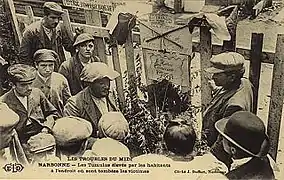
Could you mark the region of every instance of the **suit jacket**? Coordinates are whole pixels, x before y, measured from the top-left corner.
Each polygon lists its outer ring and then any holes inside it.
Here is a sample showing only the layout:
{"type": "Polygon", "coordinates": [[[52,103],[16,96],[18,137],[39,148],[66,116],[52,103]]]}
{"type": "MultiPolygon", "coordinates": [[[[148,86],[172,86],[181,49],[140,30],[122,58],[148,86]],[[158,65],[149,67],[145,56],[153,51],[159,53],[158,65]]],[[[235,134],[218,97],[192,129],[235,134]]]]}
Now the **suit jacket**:
{"type": "MultiPolygon", "coordinates": [[[[69,84],[69,85],[71,92],[72,95],[76,95],[79,92],[84,89],[84,88],[80,79],[80,75],[82,71],[83,67],[83,66],[78,57],[78,54],[75,55],[68,60],[62,63],[62,64],[60,67],[58,72],[65,76],[69,84]]],[[[91,58],[91,62],[93,62],[100,61],[97,58],[91,58]]]]}
{"type": "Polygon", "coordinates": [[[255,179],[262,180],[271,180],[275,179],[274,173],[270,163],[268,157],[258,158],[254,157],[256,158],[252,158],[251,160],[244,164],[231,171],[226,174],[227,178],[231,180],[232,179],[257,180],[255,179]]]}
{"type": "MultiPolygon", "coordinates": [[[[92,137],[97,137],[98,123],[98,122],[102,115],[100,111],[92,99],[90,89],[88,86],[76,95],[71,97],[67,102],[67,103],[64,108],[64,116],[73,116],[82,118],[87,120],[92,123],[93,130],[92,137]]],[[[114,103],[108,96],[107,99],[108,111],[118,111],[118,107],[115,107],[114,103]]]]}
{"type": "Polygon", "coordinates": [[[73,43],[72,39],[68,36],[66,29],[61,26],[63,25],[59,25],[55,28],[55,32],[53,35],[51,40],[49,40],[49,39],[44,31],[42,23],[43,23],[43,20],[41,20],[33,23],[27,27],[23,34],[22,43],[21,41],[19,53],[20,58],[19,59],[20,63],[27,64],[33,66],[34,66],[33,56],[36,51],[43,48],[53,50],[58,53],[59,57],[59,59],[56,65],[56,69],[57,71],[62,62],[66,60],[63,48],[63,46],[66,51],[73,53],[74,51],[73,43]]]}
{"type": "Polygon", "coordinates": [[[53,104],[53,106],[57,109],[59,116],[63,117],[63,112],[64,106],[69,98],[71,97],[71,94],[69,86],[67,81],[65,77],[59,73],[53,72],[47,82],[44,82],[42,78],[37,74],[36,78],[33,82],[33,87],[40,89],[45,95],[49,101],[53,104]]]}
{"type": "Polygon", "coordinates": [[[56,108],[49,102],[45,96],[42,91],[36,88],[33,88],[31,93],[28,97],[28,104],[27,109],[26,109],[16,96],[13,89],[12,89],[6,93],[2,96],[1,95],[0,101],[1,101],[7,104],[9,108],[19,115],[20,119],[18,123],[15,128],[17,131],[19,135],[20,141],[23,138],[21,135],[26,133],[22,130],[26,127],[27,121],[28,119],[32,119],[36,121],[39,125],[44,126],[44,122],[46,121],[46,117],[50,116],[51,115],[58,116],[56,108]]]}

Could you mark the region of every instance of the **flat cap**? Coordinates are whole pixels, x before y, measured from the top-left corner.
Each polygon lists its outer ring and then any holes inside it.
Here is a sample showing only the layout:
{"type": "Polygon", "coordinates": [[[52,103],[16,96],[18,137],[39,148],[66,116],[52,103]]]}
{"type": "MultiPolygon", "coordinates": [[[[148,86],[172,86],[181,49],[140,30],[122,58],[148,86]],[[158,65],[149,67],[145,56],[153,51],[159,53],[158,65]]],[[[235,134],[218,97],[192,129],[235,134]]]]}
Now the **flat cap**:
{"type": "Polygon", "coordinates": [[[108,112],[101,117],[98,123],[99,136],[104,137],[108,137],[112,138],[116,140],[123,140],[129,133],[129,125],[127,121],[121,112],[108,112]]]}
{"type": "Polygon", "coordinates": [[[0,102],[0,115],[3,117],[0,122],[0,134],[3,135],[2,132],[2,130],[9,129],[9,128],[11,129],[16,126],[16,125],[19,121],[19,116],[4,103],[0,102]]]}
{"type": "Polygon", "coordinates": [[[64,117],[56,120],[56,122],[52,130],[57,144],[61,146],[66,146],[74,144],[89,137],[92,133],[93,129],[91,123],[84,119],[77,117],[70,116],[68,117],[64,117]]]}
{"type": "Polygon", "coordinates": [[[244,61],[245,61],[244,57],[240,54],[235,52],[226,52],[217,55],[211,58],[210,61],[212,65],[213,66],[207,69],[206,68],[206,72],[211,73],[217,73],[233,71],[243,70],[244,66],[244,61]]]}
{"type": "Polygon", "coordinates": [[[52,134],[43,133],[39,133],[39,134],[33,136],[29,138],[29,140],[27,142],[28,147],[30,151],[30,152],[34,153],[38,153],[50,150],[54,148],[56,144],[54,136],[50,135],[52,134]]]}
{"type": "Polygon", "coordinates": [[[58,55],[55,51],[47,49],[40,49],[38,50],[34,53],[34,54],[33,58],[35,62],[56,62],[57,58],[58,60],[58,55]]]}
{"type": "Polygon", "coordinates": [[[21,82],[28,82],[34,80],[36,76],[36,69],[34,67],[24,64],[16,64],[12,65],[7,69],[8,73],[14,81],[21,82]]]}
{"type": "Polygon", "coordinates": [[[57,13],[61,14],[64,13],[64,12],[61,6],[54,2],[45,2],[43,6],[43,8],[45,8],[49,9],[49,10],[54,12],[57,13]]]}
{"type": "Polygon", "coordinates": [[[99,139],[93,144],[92,149],[92,154],[96,155],[97,156],[113,156],[128,157],[130,156],[130,152],[128,148],[125,145],[118,141],[110,138],[101,138],[103,139],[99,139]]]}
{"type": "Polygon", "coordinates": [[[81,33],[83,34],[78,35],[73,45],[73,46],[77,46],[77,45],[87,41],[94,41],[94,37],[90,34],[86,33],[81,33]]]}
{"type": "Polygon", "coordinates": [[[110,78],[108,79],[113,80],[119,76],[119,73],[111,68],[106,64],[101,62],[92,62],[94,63],[87,64],[83,69],[80,76],[81,76],[81,80],[87,82],[92,82],[98,79],[101,79],[105,77],[110,78]]]}

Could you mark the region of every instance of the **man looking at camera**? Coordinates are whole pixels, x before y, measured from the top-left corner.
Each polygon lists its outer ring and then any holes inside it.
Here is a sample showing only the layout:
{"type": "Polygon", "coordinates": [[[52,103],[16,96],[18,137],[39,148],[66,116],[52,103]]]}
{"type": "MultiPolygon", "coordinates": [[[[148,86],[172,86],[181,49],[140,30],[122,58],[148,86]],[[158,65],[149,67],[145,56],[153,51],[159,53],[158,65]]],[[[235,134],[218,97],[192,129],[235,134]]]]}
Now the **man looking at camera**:
{"type": "Polygon", "coordinates": [[[72,55],[73,51],[72,40],[73,37],[69,37],[66,30],[62,25],[58,25],[61,18],[61,16],[64,12],[61,6],[54,2],[46,2],[43,6],[44,12],[44,16],[42,20],[35,22],[28,26],[23,34],[22,43],[21,41],[19,54],[20,56],[20,63],[26,64],[34,66],[33,57],[34,54],[37,50],[42,48],[54,50],[59,56],[58,62],[56,62],[56,66],[55,70],[57,71],[62,62],[65,61],[65,56],[63,48],[67,51],[69,51],[72,55]]]}
{"type": "Polygon", "coordinates": [[[58,113],[61,117],[63,116],[63,112],[64,106],[69,98],[71,97],[70,89],[67,81],[65,77],[62,75],[54,71],[56,59],[59,57],[55,51],[46,49],[39,49],[41,50],[37,50],[34,56],[35,65],[37,69],[37,73],[36,78],[33,83],[33,87],[39,88],[45,95],[46,97],[53,105],[58,111],[58,113]]]}
{"type": "Polygon", "coordinates": [[[93,55],[95,46],[94,41],[94,37],[91,35],[87,33],[83,33],[78,36],[75,41],[73,45],[76,50],[76,54],[68,60],[62,63],[62,64],[59,69],[59,73],[60,73],[65,76],[68,81],[72,95],[75,95],[80,91],[84,89],[83,85],[80,79],[80,74],[85,65],[89,64],[90,63],[100,61],[98,57],[94,56],[93,55]]]}

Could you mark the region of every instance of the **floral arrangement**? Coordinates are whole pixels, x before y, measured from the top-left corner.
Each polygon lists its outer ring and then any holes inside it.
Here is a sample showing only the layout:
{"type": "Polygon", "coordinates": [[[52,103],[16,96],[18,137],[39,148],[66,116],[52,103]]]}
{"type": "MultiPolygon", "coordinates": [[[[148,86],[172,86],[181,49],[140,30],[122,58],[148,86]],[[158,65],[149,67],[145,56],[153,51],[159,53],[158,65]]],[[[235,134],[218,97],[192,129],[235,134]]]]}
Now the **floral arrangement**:
{"type": "MultiPolygon", "coordinates": [[[[136,57],[136,77],[132,77],[128,78],[126,71],[123,77],[125,83],[125,87],[124,91],[126,99],[126,105],[122,111],[129,123],[130,127],[130,136],[124,141],[129,148],[133,156],[135,156],[147,153],[167,154],[167,150],[163,141],[163,134],[168,122],[172,119],[178,117],[186,120],[191,123],[196,130],[198,126],[196,119],[196,114],[201,111],[201,108],[191,105],[190,96],[186,93],[182,93],[179,86],[173,84],[166,80],[162,80],[161,82],[156,82],[146,87],[141,81],[142,68],[141,65],[141,56],[139,53],[136,57]],[[138,97],[137,92],[138,90],[144,97],[138,97]]],[[[205,142],[201,140],[197,140],[194,151],[196,155],[203,155],[208,149],[205,142]]]]}

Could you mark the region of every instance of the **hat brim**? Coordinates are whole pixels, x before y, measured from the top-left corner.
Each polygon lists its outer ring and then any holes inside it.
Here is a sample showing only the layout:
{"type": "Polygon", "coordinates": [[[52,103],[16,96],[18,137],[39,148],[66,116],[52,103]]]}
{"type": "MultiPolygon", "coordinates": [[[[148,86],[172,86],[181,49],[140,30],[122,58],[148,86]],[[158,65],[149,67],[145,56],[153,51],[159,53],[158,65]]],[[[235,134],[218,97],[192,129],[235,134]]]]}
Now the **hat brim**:
{"type": "Polygon", "coordinates": [[[75,42],[73,45],[73,47],[75,47],[85,42],[92,41],[94,41],[94,39],[83,39],[85,40],[75,42]]]}
{"type": "Polygon", "coordinates": [[[54,148],[55,147],[55,143],[54,145],[51,145],[43,148],[31,150],[31,152],[36,154],[50,150],[54,148]]]}
{"type": "Polygon", "coordinates": [[[225,135],[224,129],[225,131],[225,127],[229,119],[229,117],[228,117],[220,120],[215,123],[215,127],[220,134],[226,139],[235,145],[242,150],[251,155],[255,157],[262,157],[267,154],[266,150],[268,150],[269,142],[268,138],[269,139],[267,135],[265,135],[265,138],[261,146],[260,150],[258,154],[255,154],[251,152],[244,147],[242,146],[226,134],[225,135]]]}
{"type": "Polygon", "coordinates": [[[112,72],[107,72],[107,74],[105,75],[100,76],[92,79],[86,78],[81,78],[81,80],[87,82],[91,82],[91,83],[99,79],[105,78],[105,77],[111,80],[111,81],[120,76],[120,75],[119,73],[115,71],[110,71],[112,72]]]}
{"type": "Polygon", "coordinates": [[[64,13],[64,11],[62,10],[57,9],[48,7],[47,8],[54,13],[59,14],[60,14],[60,15],[64,13]]]}
{"type": "Polygon", "coordinates": [[[210,67],[204,70],[208,73],[211,73],[212,74],[226,72],[224,70],[213,67],[210,67]]]}

